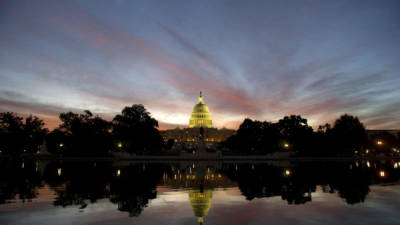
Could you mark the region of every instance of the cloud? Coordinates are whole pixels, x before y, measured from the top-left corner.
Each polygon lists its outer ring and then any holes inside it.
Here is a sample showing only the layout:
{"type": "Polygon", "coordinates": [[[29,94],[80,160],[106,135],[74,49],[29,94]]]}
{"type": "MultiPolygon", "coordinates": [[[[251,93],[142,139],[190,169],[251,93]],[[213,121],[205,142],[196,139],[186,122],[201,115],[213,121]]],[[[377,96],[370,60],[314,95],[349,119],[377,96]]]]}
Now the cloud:
{"type": "Polygon", "coordinates": [[[398,15],[389,4],[379,4],[379,9],[386,14],[382,16],[370,6],[364,6],[365,12],[359,12],[357,4],[331,3],[327,4],[267,3],[258,4],[237,2],[228,4],[219,2],[197,5],[194,11],[194,4],[154,4],[150,2],[110,5],[103,3],[94,5],[80,2],[63,3],[50,1],[46,4],[35,4],[28,2],[6,3],[0,16],[0,27],[3,32],[0,38],[0,77],[2,81],[0,85],[1,110],[14,110],[21,113],[36,113],[55,118],[60,111],[89,109],[111,117],[127,105],[141,102],[164,127],[186,124],[199,91],[203,91],[205,100],[210,109],[216,125],[236,128],[243,118],[248,117],[260,120],[277,120],[288,114],[300,114],[309,119],[314,126],[332,121],[343,113],[358,115],[371,128],[399,128],[398,108],[397,110],[400,79],[396,71],[400,69],[396,61],[399,50],[393,36],[398,15]]]}

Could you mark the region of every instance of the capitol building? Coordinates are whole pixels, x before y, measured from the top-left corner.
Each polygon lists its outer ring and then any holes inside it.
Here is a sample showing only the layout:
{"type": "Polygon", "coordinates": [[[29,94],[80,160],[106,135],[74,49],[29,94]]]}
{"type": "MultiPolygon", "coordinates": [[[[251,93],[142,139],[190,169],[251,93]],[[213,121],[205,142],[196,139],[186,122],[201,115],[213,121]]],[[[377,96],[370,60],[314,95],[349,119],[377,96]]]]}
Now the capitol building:
{"type": "Polygon", "coordinates": [[[212,121],[210,112],[207,105],[204,102],[202,97],[202,93],[200,91],[200,95],[198,99],[198,103],[194,106],[189,123],[189,128],[201,128],[199,127],[208,128],[212,128],[212,121]]]}
{"type": "Polygon", "coordinates": [[[233,135],[235,131],[231,129],[221,128],[223,129],[218,129],[213,127],[211,114],[209,108],[205,103],[203,98],[202,91],[200,93],[197,104],[194,105],[189,121],[188,128],[184,128],[182,129],[178,127],[174,129],[161,131],[160,132],[165,142],[173,140],[176,145],[180,145],[185,148],[189,148],[191,147],[200,141],[200,129],[203,133],[203,139],[207,147],[211,147],[216,146],[217,143],[224,141],[229,137],[233,135]]]}

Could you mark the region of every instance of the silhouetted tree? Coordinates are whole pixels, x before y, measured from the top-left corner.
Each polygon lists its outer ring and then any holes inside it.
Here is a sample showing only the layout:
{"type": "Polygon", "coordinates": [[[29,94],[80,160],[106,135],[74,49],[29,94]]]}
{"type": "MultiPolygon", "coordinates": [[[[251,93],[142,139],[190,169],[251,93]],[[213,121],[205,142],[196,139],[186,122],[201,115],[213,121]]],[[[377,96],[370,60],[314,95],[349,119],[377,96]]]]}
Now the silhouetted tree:
{"type": "Polygon", "coordinates": [[[279,148],[279,144],[281,137],[276,125],[269,122],[254,121],[250,119],[246,118],[240,126],[238,130],[236,135],[229,137],[222,145],[229,148],[241,153],[252,154],[261,154],[270,153],[275,151],[279,148]]]}
{"type": "Polygon", "coordinates": [[[37,117],[30,115],[25,120],[24,126],[23,127],[25,134],[27,138],[25,145],[25,150],[26,148],[28,152],[34,152],[38,150],[39,150],[39,146],[41,146],[45,137],[48,132],[48,129],[44,128],[44,122],[37,117]]]}
{"type": "Polygon", "coordinates": [[[106,155],[109,150],[110,150],[112,142],[111,127],[111,123],[102,119],[98,116],[94,116],[90,111],[86,110],[84,114],[78,114],[71,112],[61,113],[59,117],[62,122],[58,129],[54,130],[48,137],[48,146],[50,151],[55,152],[61,152],[66,155],[85,156],[89,156],[106,155]]]}
{"type": "Polygon", "coordinates": [[[21,153],[23,150],[23,145],[24,147],[23,141],[25,138],[23,135],[23,121],[22,123],[23,118],[18,116],[11,112],[0,113],[0,150],[4,153],[21,153]]]}
{"type": "Polygon", "coordinates": [[[43,121],[36,117],[31,115],[24,119],[11,112],[0,113],[0,150],[5,153],[12,154],[19,154],[24,152],[29,153],[34,153],[38,151],[48,130],[44,128],[44,124],[43,121]]]}
{"type": "Polygon", "coordinates": [[[320,125],[317,132],[320,133],[325,134],[329,133],[332,129],[331,125],[328,123],[324,124],[326,125],[320,125]]]}
{"type": "Polygon", "coordinates": [[[146,151],[148,153],[152,153],[159,152],[163,144],[163,140],[157,129],[158,125],[158,121],[150,116],[150,113],[146,111],[143,105],[133,105],[130,107],[126,107],[122,110],[121,114],[116,115],[113,120],[114,134],[118,142],[120,142],[119,147],[123,150],[133,153],[142,153],[146,151]]]}
{"type": "Polygon", "coordinates": [[[400,147],[400,132],[398,132],[396,138],[397,136],[397,142],[396,142],[398,147],[399,145],[400,147]]]}
{"type": "Polygon", "coordinates": [[[331,143],[336,149],[335,151],[338,153],[342,153],[353,154],[354,149],[358,149],[365,145],[367,138],[366,131],[364,125],[360,122],[358,118],[350,115],[345,114],[335,121],[334,126],[331,133],[333,143],[331,143]]]}
{"type": "Polygon", "coordinates": [[[290,116],[286,116],[278,122],[277,126],[286,141],[296,150],[302,153],[309,152],[312,147],[313,130],[312,127],[308,126],[307,119],[302,118],[300,115],[292,115],[290,116]]]}
{"type": "Polygon", "coordinates": [[[63,129],[57,128],[47,134],[46,137],[46,143],[48,152],[55,154],[62,154],[66,148],[63,146],[69,141],[70,137],[66,135],[66,134],[63,129]]]}
{"type": "Polygon", "coordinates": [[[332,142],[331,137],[332,128],[330,124],[326,123],[327,124],[321,125],[319,126],[317,132],[315,132],[314,137],[312,141],[313,141],[314,150],[313,155],[318,156],[323,156],[332,155],[331,142],[332,142]]]}

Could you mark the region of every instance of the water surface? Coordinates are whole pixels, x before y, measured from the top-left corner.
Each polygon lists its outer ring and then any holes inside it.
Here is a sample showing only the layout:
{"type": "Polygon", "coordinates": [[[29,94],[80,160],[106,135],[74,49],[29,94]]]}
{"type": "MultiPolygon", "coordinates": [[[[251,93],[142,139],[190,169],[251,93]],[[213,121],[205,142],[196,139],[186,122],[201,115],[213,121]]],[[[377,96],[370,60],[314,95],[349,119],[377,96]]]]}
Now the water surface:
{"type": "Polygon", "coordinates": [[[196,162],[187,161],[159,164],[144,162],[114,161],[116,162],[9,160],[0,162],[0,224],[380,224],[400,224],[400,218],[400,174],[399,163],[395,161],[305,162],[275,161],[259,163],[244,163],[196,162]]]}

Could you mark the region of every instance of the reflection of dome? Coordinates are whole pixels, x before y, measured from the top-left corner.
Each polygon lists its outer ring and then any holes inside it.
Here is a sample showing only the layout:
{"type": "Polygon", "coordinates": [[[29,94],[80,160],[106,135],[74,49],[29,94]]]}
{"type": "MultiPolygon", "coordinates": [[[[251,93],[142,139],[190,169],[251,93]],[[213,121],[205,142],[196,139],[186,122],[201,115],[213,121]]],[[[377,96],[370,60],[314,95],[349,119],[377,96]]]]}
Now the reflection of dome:
{"type": "Polygon", "coordinates": [[[209,210],[211,206],[212,192],[212,190],[208,189],[202,191],[198,190],[193,190],[193,189],[189,191],[189,197],[192,208],[196,217],[198,217],[198,221],[201,225],[203,222],[203,218],[207,215],[209,210]]]}
{"type": "Polygon", "coordinates": [[[211,115],[207,106],[207,105],[204,104],[202,96],[202,94],[200,91],[200,96],[197,104],[194,106],[189,123],[189,127],[192,128],[204,127],[205,128],[211,128],[212,126],[212,122],[211,115]]]}

